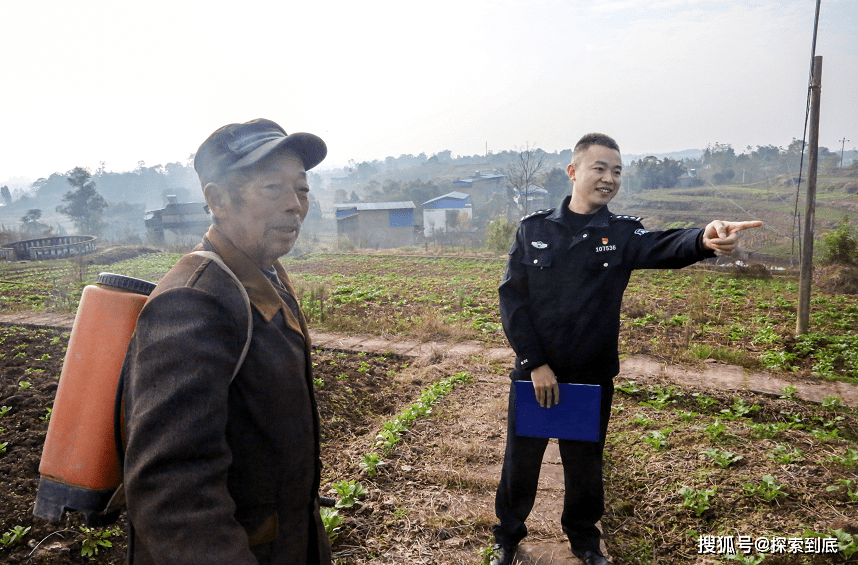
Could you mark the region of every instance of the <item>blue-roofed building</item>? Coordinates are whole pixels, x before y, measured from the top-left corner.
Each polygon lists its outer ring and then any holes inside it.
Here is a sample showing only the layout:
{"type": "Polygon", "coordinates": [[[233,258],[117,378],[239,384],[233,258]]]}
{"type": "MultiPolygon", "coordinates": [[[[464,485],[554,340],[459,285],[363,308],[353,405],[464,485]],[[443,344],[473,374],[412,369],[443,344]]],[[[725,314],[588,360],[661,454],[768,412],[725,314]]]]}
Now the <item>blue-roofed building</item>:
{"type": "Polygon", "coordinates": [[[472,175],[466,178],[455,181],[452,184],[458,189],[460,189],[471,196],[471,205],[478,209],[491,199],[494,194],[499,193],[506,194],[507,177],[499,172],[483,173],[479,171],[475,171],[472,175]]]}
{"type": "Polygon", "coordinates": [[[347,237],[356,247],[373,248],[389,248],[406,246],[414,244],[414,203],[410,201],[403,202],[345,203],[334,204],[338,237],[347,237]]]}
{"type": "Polygon", "coordinates": [[[473,207],[470,201],[470,194],[454,191],[422,203],[424,234],[426,238],[453,230],[473,217],[473,207]]]}

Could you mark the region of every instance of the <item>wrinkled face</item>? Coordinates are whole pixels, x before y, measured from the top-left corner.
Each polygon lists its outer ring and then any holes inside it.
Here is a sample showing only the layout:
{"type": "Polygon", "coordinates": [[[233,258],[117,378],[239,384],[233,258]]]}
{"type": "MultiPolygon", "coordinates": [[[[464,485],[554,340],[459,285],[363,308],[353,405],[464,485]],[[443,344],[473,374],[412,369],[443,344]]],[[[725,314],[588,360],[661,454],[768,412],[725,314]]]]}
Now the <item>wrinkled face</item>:
{"type": "Polygon", "coordinates": [[[620,155],[617,151],[601,145],[591,145],[581,156],[579,164],[574,162],[567,167],[569,178],[574,182],[572,195],[569,206],[572,211],[581,214],[592,214],[597,212],[611,201],[618,192],[621,182],[622,161],[620,155]]]}
{"type": "Polygon", "coordinates": [[[307,177],[302,161],[293,155],[283,155],[274,159],[247,175],[242,186],[237,187],[244,202],[236,203],[227,190],[215,186],[217,193],[209,203],[213,212],[218,218],[217,228],[262,268],[270,269],[276,259],[290,251],[293,247],[299,234],[301,225],[308,212],[309,204],[308,196],[309,188],[307,177]]]}

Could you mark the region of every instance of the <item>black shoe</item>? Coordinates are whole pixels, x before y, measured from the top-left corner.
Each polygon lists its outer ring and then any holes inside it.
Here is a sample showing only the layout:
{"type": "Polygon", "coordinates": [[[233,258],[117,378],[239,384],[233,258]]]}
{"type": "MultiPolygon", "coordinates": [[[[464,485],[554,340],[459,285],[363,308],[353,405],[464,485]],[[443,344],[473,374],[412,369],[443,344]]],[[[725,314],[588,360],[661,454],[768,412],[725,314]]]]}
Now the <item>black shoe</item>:
{"type": "Polygon", "coordinates": [[[608,565],[608,562],[606,558],[600,551],[596,550],[579,551],[572,549],[573,554],[582,561],[584,565],[608,565]]]}
{"type": "Polygon", "coordinates": [[[494,557],[491,562],[491,565],[512,565],[518,546],[505,546],[497,544],[494,547],[494,557]]]}

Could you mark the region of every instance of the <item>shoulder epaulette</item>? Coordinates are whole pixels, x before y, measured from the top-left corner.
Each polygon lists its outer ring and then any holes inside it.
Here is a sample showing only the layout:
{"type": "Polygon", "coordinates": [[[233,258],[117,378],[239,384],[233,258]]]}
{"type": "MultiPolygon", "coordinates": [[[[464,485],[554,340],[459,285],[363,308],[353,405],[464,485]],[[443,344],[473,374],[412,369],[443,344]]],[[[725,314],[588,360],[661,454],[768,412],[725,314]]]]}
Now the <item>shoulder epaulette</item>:
{"type": "Polygon", "coordinates": [[[616,220],[624,220],[640,222],[642,219],[642,217],[633,216],[627,215],[612,215],[611,219],[616,220]]]}
{"type": "Polygon", "coordinates": [[[520,221],[523,221],[536,216],[543,216],[551,214],[555,210],[553,207],[548,209],[544,209],[533,212],[523,217],[522,217],[520,221]]]}

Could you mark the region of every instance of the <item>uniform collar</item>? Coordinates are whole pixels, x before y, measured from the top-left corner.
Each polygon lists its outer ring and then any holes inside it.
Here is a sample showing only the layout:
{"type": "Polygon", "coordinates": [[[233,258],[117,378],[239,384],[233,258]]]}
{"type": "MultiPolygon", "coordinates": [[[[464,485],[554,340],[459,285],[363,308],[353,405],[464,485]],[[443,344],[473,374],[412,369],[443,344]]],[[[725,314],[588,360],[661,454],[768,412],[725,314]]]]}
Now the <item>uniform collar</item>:
{"type": "MultiPolygon", "coordinates": [[[[303,333],[303,324],[295,318],[291,310],[280,297],[272,284],[259,267],[243,252],[234,245],[216,226],[212,225],[208,231],[201,246],[215,251],[233,272],[246,289],[251,302],[267,322],[271,321],[278,311],[282,311],[288,326],[296,331],[303,333]]],[[[278,277],[289,295],[295,298],[295,292],[290,280],[282,264],[277,260],[273,265],[278,277]]]]}
{"type": "MultiPolygon", "coordinates": [[[[609,211],[607,206],[603,206],[594,216],[590,222],[587,225],[591,227],[607,227],[609,224],[609,219],[614,215],[609,211]]],[[[569,203],[571,199],[571,195],[567,195],[562,202],[552,213],[547,216],[547,219],[566,226],[563,215],[564,215],[564,210],[568,210],[569,203]]]]}

